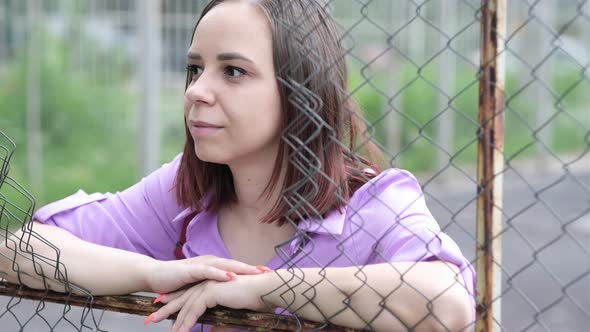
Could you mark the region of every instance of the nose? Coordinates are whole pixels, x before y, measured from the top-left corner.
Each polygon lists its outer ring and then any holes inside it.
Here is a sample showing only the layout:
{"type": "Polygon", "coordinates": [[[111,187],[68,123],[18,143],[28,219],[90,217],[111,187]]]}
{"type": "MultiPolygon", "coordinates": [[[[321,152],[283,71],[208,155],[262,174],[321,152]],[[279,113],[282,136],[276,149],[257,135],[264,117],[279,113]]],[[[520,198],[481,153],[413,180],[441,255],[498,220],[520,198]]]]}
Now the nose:
{"type": "Polygon", "coordinates": [[[185,98],[188,103],[193,104],[204,104],[213,105],[215,102],[215,95],[212,90],[211,84],[206,80],[206,78],[203,72],[198,79],[190,84],[187,89],[185,93],[185,98]]]}

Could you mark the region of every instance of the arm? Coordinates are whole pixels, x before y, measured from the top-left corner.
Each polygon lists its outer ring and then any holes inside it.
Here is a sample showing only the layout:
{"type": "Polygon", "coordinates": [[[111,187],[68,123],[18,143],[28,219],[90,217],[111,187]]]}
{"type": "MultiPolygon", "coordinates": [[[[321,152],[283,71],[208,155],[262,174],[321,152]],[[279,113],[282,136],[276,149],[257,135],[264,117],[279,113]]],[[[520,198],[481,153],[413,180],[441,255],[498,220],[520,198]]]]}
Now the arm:
{"type": "Polygon", "coordinates": [[[273,305],[285,308],[309,320],[322,321],[328,319],[333,324],[356,328],[363,328],[369,326],[375,330],[398,331],[414,330],[419,331],[459,331],[469,326],[472,320],[472,310],[470,297],[464,286],[457,266],[439,261],[434,262],[402,262],[366,265],[359,274],[359,267],[331,268],[309,268],[293,270],[276,270],[275,272],[252,277],[263,299],[273,305]],[[385,299],[384,307],[380,304],[385,299]]]}
{"type": "Polygon", "coordinates": [[[267,311],[272,308],[281,307],[306,319],[354,328],[369,328],[379,331],[460,331],[470,328],[473,317],[473,309],[470,296],[462,282],[456,266],[440,261],[428,262],[401,262],[365,265],[359,273],[359,267],[327,268],[307,268],[292,270],[282,269],[260,275],[242,275],[232,282],[222,283],[210,280],[165,296],[163,300],[164,306],[149,316],[146,322],[159,322],[178,311],[177,317],[171,332],[185,332],[191,329],[207,308],[219,305],[236,309],[248,309],[258,311],[267,311]]]}
{"type": "Polygon", "coordinates": [[[121,294],[148,289],[143,275],[147,264],[157,262],[152,257],[163,260],[172,259],[178,232],[170,222],[181,209],[171,191],[180,156],[121,193],[109,194],[95,193],[89,195],[82,191],[47,205],[38,210],[33,217],[34,222],[28,225],[26,231],[19,230],[8,238],[0,237],[0,268],[1,276],[15,283],[21,282],[33,288],[67,291],[65,281],[73,282],[95,294],[121,294]]]}
{"type": "MultiPolygon", "coordinates": [[[[208,279],[224,282],[236,278],[227,272],[242,274],[258,274],[262,272],[255,267],[240,262],[209,256],[202,256],[188,259],[171,261],[162,261],[137,253],[95,244],[81,240],[67,231],[54,226],[34,223],[34,229],[27,246],[28,232],[24,235],[23,242],[18,244],[23,234],[20,230],[4,242],[0,247],[0,276],[13,283],[22,283],[29,287],[39,289],[49,289],[60,292],[67,292],[66,281],[82,288],[94,295],[117,295],[143,291],[163,293],[175,290],[188,284],[208,279]],[[47,242],[57,245],[58,250],[47,244],[47,242]]],[[[73,293],[88,295],[83,291],[73,288],[73,293]]]]}
{"type": "Polygon", "coordinates": [[[34,234],[29,237],[20,230],[4,242],[0,249],[1,258],[0,263],[0,269],[4,278],[13,283],[22,283],[31,288],[42,289],[48,288],[60,292],[66,292],[65,284],[66,280],[86,289],[95,295],[116,294],[125,294],[141,291],[149,291],[146,275],[151,265],[155,264],[156,260],[147,256],[114,248],[102,246],[81,240],[67,231],[54,226],[34,223],[34,234]],[[41,237],[50,243],[58,245],[59,251],[40,240],[41,237]],[[19,244],[21,237],[24,241],[19,244]],[[60,266],[56,266],[59,259],[60,266]],[[18,274],[14,269],[20,270],[18,274]],[[33,266],[33,257],[35,262],[33,266]]]}

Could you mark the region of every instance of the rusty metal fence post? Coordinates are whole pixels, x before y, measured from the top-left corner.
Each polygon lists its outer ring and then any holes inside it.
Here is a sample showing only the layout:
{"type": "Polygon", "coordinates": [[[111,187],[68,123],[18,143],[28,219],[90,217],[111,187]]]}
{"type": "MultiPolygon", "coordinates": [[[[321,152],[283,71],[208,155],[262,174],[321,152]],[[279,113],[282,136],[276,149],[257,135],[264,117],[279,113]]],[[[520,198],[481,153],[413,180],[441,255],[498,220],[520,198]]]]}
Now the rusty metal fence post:
{"type": "Polygon", "coordinates": [[[501,324],[501,241],[499,236],[502,226],[501,214],[502,200],[502,180],[504,136],[504,98],[505,76],[505,58],[503,40],[506,29],[506,0],[482,0],[481,7],[481,61],[479,95],[479,118],[477,172],[478,181],[477,218],[477,313],[476,331],[494,331],[494,321],[499,328],[501,324]]]}

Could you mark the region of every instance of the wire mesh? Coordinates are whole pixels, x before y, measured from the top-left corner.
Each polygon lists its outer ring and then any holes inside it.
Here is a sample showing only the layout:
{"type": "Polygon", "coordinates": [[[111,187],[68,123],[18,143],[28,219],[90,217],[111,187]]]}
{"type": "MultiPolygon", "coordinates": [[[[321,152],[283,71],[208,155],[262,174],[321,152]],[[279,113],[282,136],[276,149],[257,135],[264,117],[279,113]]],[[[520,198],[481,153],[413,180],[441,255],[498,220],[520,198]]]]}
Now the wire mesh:
{"type": "MultiPolygon", "coordinates": [[[[478,118],[484,64],[481,60],[481,21],[492,18],[482,8],[496,1],[434,1],[337,0],[321,2],[335,18],[348,64],[348,91],[337,91],[336,62],[321,52],[305,9],[280,24],[292,33],[285,37],[297,49],[300,61],[292,61],[277,70],[279,83],[289,97],[287,103],[294,111],[283,136],[296,181],[284,193],[287,221],[296,231],[294,237],[276,247],[277,267],[290,270],[290,278],[284,279],[282,313],[297,313],[295,294],[304,294],[307,305],[316,305],[316,284],[305,282],[307,263],[321,268],[317,275],[330,282],[329,267],[357,265],[356,288],[333,301],[342,302],[341,310],[320,313],[323,320],[332,321],[346,310],[369,329],[376,323],[377,314],[399,316],[384,303],[400,294],[400,287],[381,292],[368,282],[367,261],[388,262],[389,235],[401,233],[417,240],[425,255],[413,260],[436,259],[436,243],[411,227],[406,216],[425,200],[443,233],[449,234],[474,266],[487,259],[476,250],[487,245],[476,238],[477,199],[481,199],[487,185],[477,175],[477,148],[485,134],[478,118]],[[361,182],[372,181],[362,203],[347,207],[347,236],[336,235],[319,222],[331,218],[313,202],[321,188],[338,187],[320,155],[331,148],[343,149],[361,182]],[[397,209],[379,196],[379,178],[361,171],[368,166],[358,155],[365,152],[372,142],[383,156],[378,168],[398,167],[415,173],[422,190],[418,196],[397,198],[407,206],[397,209]],[[367,129],[351,148],[351,138],[337,131],[321,110],[330,102],[315,92],[333,84],[340,101],[352,97],[360,107],[347,103],[344,114],[363,121],[367,129]],[[353,295],[366,292],[379,295],[382,306],[370,316],[353,302],[353,295]],[[390,229],[373,229],[372,222],[384,216],[394,223],[390,229]],[[315,145],[319,137],[326,139],[326,150],[318,151],[315,145]],[[329,250],[322,246],[324,240],[336,244],[329,250]]],[[[42,282],[50,275],[85,295],[77,297],[73,308],[68,296],[57,298],[58,305],[46,303],[48,291],[26,300],[23,285],[3,283],[4,296],[0,296],[0,325],[13,330],[128,330],[142,323],[140,318],[116,325],[124,316],[96,310],[97,298],[66,280],[66,268],[60,265],[58,244],[43,243],[51,254],[43,256],[26,245],[35,234],[29,225],[35,208],[33,196],[7,174],[28,180],[43,177],[43,185],[30,183],[38,200],[46,204],[84,186],[96,191],[124,189],[153,167],[153,159],[170,160],[182,143],[184,131],[178,115],[181,108],[187,43],[204,1],[164,1],[159,3],[161,50],[159,96],[158,128],[161,132],[162,156],[145,157],[135,152],[134,136],[143,139],[136,110],[145,98],[138,90],[142,80],[139,40],[142,24],[137,1],[43,1],[38,14],[47,34],[42,48],[71,60],[57,71],[77,84],[86,84],[95,104],[79,102],[76,112],[66,112],[67,103],[51,105],[52,91],[36,96],[23,92],[23,100],[39,98],[42,130],[47,140],[39,168],[30,167],[31,159],[14,152],[16,145],[35,151],[26,133],[26,123],[15,110],[24,109],[14,96],[20,91],[16,60],[31,38],[31,2],[0,0],[0,29],[0,75],[11,79],[0,81],[0,107],[2,111],[0,143],[0,226],[6,248],[23,250],[19,257],[55,268],[31,276],[42,282]],[[69,155],[84,142],[79,135],[62,133],[69,127],[82,127],[89,137],[110,137],[85,161],[69,155]],[[92,163],[114,171],[97,171],[89,176],[66,177],[64,173],[79,174],[71,165],[92,169],[92,163]],[[111,187],[82,182],[89,178],[114,178],[111,187]],[[55,46],[67,35],[76,45],[55,46]],[[118,165],[109,161],[113,155],[122,156],[118,165]],[[61,146],[61,150],[46,151],[48,145],[61,146]],[[20,229],[20,240],[8,240],[20,229]],[[81,72],[89,79],[77,80],[81,72]],[[54,174],[44,169],[62,169],[54,174]]],[[[506,33],[498,35],[505,63],[505,84],[488,83],[504,97],[499,113],[487,121],[503,117],[503,137],[493,137],[491,144],[504,160],[492,174],[502,178],[501,200],[492,205],[501,218],[500,228],[486,233],[487,239],[501,243],[500,254],[490,261],[500,274],[477,287],[480,294],[492,288],[496,291],[491,303],[477,303],[480,314],[493,305],[493,326],[484,330],[529,331],[584,331],[590,320],[590,189],[590,114],[586,109],[590,101],[590,36],[587,32],[590,21],[588,1],[523,1],[509,1],[499,14],[506,18],[506,33]]],[[[39,84],[44,87],[52,85],[51,63],[41,62],[39,84]]],[[[297,316],[284,330],[320,328],[297,316]]],[[[418,265],[404,271],[391,264],[390,274],[407,280],[418,265]]],[[[284,316],[265,316],[267,329],[278,329],[284,316]]],[[[136,314],[150,313],[146,299],[135,301],[136,314]]],[[[428,311],[421,320],[401,323],[405,330],[415,330],[427,317],[428,311]]],[[[332,197],[343,204],[348,195],[336,189],[332,197]]],[[[448,289],[443,289],[438,297],[424,297],[430,308],[448,289]]],[[[116,299],[99,308],[116,311],[116,299]]],[[[203,323],[220,323],[211,311],[203,323]]],[[[399,173],[404,181],[416,181],[409,173],[399,173]]],[[[14,261],[15,256],[2,255],[3,263],[14,261]]],[[[156,331],[167,327],[145,326],[156,331]]],[[[415,292],[421,289],[405,282],[415,292]]],[[[475,328],[474,320],[465,329],[475,328]]]]}
{"type": "Polygon", "coordinates": [[[91,326],[85,319],[93,320],[89,305],[92,300],[91,294],[67,281],[67,274],[64,266],[60,261],[59,249],[32,231],[31,219],[34,211],[34,200],[31,194],[18,183],[8,175],[10,167],[10,161],[16,147],[15,143],[0,130],[0,148],[2,152],[2,176],[0,180],[0,226],[3,246],[12,250],[1,252],[2,266],[2,282],[0,287],[5,307],[0,315],[0,319],[16,322],[17,325],[3,323],[8,328],[16,327],[14,330],[23,330],[27,327],[42,330],[58,330],[65,326],[75,327],[82,326],[89,328],[96,325],[96,320],[91,326]],[[86,304],[79,318],[74,318],[68,299],[65,295],[60,298],[64,310],[59,317],[48,317],[43,296],[51,289],[49,280],[59,280],[65,287],[65,291],[72,292],[74,288],[82,293],[86,293],[86,304]],[[25,301],[21,293],[24,287],[24,279],[31,286],[31,280],[35,280],[38,288],[44,288],[46,292],[39,292],[38,296],[34,297],[35,302],[25,301]],[[34,273],[22,271],[17,261],[17,255],[23,260],[30,261],[34,266],[34,273]],[[48,256],[39,253],[42,246],[48,247],[52,254],[48,256]],[[31,237],[35,238],[37,252],[33,251],[31,237]],[[8,269],[16,272],[16,276],[7,274],[8,269]],[[19,285],[17,288],[9,285],[6,281],[19,285]]]}

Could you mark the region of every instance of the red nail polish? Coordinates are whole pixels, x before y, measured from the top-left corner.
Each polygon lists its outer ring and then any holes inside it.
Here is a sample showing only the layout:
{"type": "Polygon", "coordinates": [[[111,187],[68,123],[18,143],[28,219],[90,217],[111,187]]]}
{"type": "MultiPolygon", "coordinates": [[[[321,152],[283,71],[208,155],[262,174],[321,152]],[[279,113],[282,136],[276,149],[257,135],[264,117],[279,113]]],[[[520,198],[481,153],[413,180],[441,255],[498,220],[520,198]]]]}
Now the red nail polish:
{"type": "Polygon", "coordinates": [[[257,267],[256,265],[256,268],[266,273],[268,272],[272,272],[272,270],[271,269],[267,267],[262,265],[258,265],[257,267]]]}
{"type": "Polygon", "coordinates": [[[165,299],[166,295],[167,294],[162,294],[156,298],[153,302],[153,304],[159,303],[160,302],[165,299]]]}
{"type": "Polygon", "coordinates": [[[154,313],[150,314],[146,319],[144,322],[144,326],[145,325],[149,324],[155,317],[156,315],[155,311],[154,313]]]}
{"type": "Polygon", "coordinates": [[[209,332],[214,332],[215,330],[214,326],[213,328],[212,326],[209,330],[209,332]]]}
{"type": "Polygon", "coordinates": [[[237,275],[233,272],[226,272],[226,274],[231,280],[235,280],[237,277],[237,275]]]}

